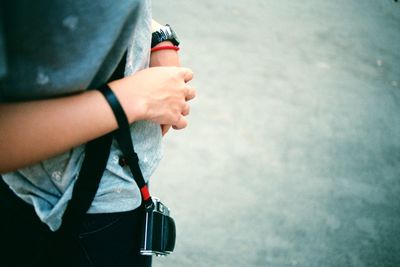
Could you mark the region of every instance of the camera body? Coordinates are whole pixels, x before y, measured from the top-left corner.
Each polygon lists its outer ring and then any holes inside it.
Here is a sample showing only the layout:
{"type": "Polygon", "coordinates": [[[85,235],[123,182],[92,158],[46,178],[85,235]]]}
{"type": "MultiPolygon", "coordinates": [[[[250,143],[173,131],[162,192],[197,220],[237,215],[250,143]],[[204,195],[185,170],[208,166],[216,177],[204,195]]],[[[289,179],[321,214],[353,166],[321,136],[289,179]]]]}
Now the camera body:
{"type": "Polygon", "coordinates": [[[175,245],[176,233],[176,229],[174,220],[169,216],[170,211],[160,200],[156,198],[152,198],[152,204],[146,207],[145,208],[145,212],[143,228],[144,228],[143,232],[141,248],[140,253],[143,255],[149,255],[164,256],[170,254],[173,250],[175,245]]]}

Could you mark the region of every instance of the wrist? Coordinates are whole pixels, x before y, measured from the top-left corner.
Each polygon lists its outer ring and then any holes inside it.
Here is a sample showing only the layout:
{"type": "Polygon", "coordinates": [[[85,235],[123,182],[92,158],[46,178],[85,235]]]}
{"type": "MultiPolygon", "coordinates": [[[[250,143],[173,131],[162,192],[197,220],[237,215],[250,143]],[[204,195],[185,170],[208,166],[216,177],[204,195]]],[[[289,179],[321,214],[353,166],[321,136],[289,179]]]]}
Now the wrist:
{"type": "Polygon", "coordinates": [[[133,90],[130,90],[124,78],[122,79],[113,81],[108,84],[109,88],[113,91],[121,105],[128,119],[129,123],[133,123],[135,121],[142,120],[144,116],[145,112],[145,104],[142,98],[138,95],[132,96],[133,90]]]}
{"type": "MultiPolygon", "coordinates": [[[[150,67],[165,66],[180,66],[180,61],[178,53],[178,51],[174,49],[164,49],[160,50],[151,52],[150,61],[150,67]]],[[[164,41],[156,45],[154,48],[162,47],[167,46],[173,46],[172,42],[168,41],[164,41]]]]}
{"type": "Polygon", "coordinates": [[[167,45],[165,46],[160,46],[151,48],[151,53],[153,53],[159,51],[172,50],[177,52],[181,49],[179,47],[172,45],[167,45]]]}

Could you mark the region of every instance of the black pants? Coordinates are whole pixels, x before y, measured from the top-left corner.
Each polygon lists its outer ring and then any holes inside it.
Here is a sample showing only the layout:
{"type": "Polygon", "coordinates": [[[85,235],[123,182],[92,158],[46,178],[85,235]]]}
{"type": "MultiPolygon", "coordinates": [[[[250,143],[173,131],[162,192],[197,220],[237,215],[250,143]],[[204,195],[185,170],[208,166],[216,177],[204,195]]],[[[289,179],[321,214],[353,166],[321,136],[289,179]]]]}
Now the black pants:
{"type": "Polygon", "coordinates": [[[107,214],[87,214],[77,234],[71,234],[62,238],[54,238],[54,233],[50,232],[47,226],[40,222],[32,207],[14,195],[0,178],[0,267],[41,267],[45,266],[98,267],[104,266],[123,267],[127,266],[132,267],[136,266],[145,267],[151,266],[151,257],[139,255],[139,250],[141,235],[142,209],[137,209],[133,211],[107,214]]]}

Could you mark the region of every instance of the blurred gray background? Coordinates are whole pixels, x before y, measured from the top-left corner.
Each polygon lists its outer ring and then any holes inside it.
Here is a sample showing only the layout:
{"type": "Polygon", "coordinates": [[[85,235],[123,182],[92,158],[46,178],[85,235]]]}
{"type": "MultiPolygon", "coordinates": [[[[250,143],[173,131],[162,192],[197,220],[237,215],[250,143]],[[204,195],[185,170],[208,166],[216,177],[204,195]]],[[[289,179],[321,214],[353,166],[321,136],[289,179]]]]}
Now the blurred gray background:
{"type": "Polygon", "coordinates": [[[250,0],[174,0],[170,1],[153,1],[154,19],[173,25],[182,42],[181,50],[182,64],[194,69],[198,98],[193,101],[189,127],[182,131],[171,131],[165,139],[165,156],[152,181],[152,192],[170,206],[178,227],[176,250],[170,257],[153,259],[155,267],[225,266],[400,266],[400,4],[392,0],[308,0],[304,1],[250,0]]]}

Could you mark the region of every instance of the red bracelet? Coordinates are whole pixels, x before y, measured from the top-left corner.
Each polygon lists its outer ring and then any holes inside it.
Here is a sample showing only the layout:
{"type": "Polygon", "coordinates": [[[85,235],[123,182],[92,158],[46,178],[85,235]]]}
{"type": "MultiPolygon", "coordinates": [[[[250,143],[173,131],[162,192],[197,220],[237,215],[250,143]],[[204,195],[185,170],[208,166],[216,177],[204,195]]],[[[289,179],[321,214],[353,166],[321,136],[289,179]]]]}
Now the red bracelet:
{"type": "Polygon", "coordinates": [[[177,46],[171,45],[166,45],[164,46],[159,46],[151,48],[151,52],[153,52],[163,50],[173,50],[178,51],[181,49],[177,46]]]}

